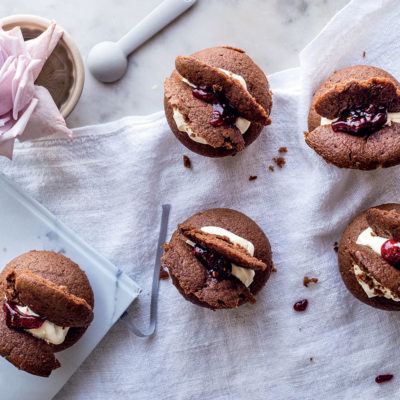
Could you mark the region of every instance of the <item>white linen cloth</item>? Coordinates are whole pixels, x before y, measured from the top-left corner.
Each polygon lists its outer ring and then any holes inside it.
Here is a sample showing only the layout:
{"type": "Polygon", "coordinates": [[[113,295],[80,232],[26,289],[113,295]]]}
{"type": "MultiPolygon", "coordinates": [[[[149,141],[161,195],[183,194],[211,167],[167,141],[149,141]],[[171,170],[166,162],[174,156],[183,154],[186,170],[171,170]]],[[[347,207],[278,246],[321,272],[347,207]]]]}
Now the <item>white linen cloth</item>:
{"type": "Polygon", "coordinates": [[[399,167],[368,172],[344,170],[328,165],[305,145],[302,132],[306,128],[306,115],[313,90],[335,69],[360,63],[376,65],[400,78],[399,4],[394,0],[355,0],[340,12],[325,29],[301,54],[301,67],[269,76],[274,96],[272,123],[246,151],[233,157],[211,159],[192,154],[177,141],[169,129],[162,112],[144,117],[129,117],[113,123],[76,129],[76,140],[54,139],[18,144],[13,162],[0,160],[1,170],[11,177],[104,255],[134,278],[145,290],[130,310],[142,327],[148,323],[149,293],[162,203],[171,203],[170,235],[178,223],[199,210],[215,207],[228,207],[242,211],[257,222],[270,238],[276,269],[254,305],[245,305],[236,310],[212,311],[195,306],[183,299],[169,280],[161,282],[158,329],[154,337],[144,340],[133,336],[121,321],[117,324],[59,394],[56,399],[326,399],[376,399],[397,398],[400,369],[397,356],[400,345],[400,314],[372,309],[357,300],[345,289],[338,271],[334,245],[352,217],[368,207],[385,202],[399,202],[399,167]],[[281,146],[287,146],[286,165],[272,173],[267,169],[281,146]],[[378,386],[373,379],[382,373],[394,373],[394,381],[378,386]],[[294,313],[293,304],[303,298],[310,300],[305,313],[294,313]],[[318,278],[320,282],[305,289],[302,283],[304,275],[318,278]],[[190,155],[194,169],[183,168],[182,154],[190,155]],[[258,175],[257,180],[249,182],[249,175],[258,175]]]}

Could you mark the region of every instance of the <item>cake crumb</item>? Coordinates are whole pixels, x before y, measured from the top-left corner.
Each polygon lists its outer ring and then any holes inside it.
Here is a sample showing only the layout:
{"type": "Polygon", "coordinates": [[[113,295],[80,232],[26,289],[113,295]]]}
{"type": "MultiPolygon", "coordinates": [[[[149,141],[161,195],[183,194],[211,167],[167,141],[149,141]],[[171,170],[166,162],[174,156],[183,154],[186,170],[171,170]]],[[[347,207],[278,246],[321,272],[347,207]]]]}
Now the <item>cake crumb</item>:
{"type": "Polygon", "coordinates": [[[364,49],[362,56],[364,59],[366,55],[366,51],[364,49]]]}
{"type": "Polygon", "coordinates": [[[307,276],[305,276],[303,280],[303,285],[306,287],[308,287],[309,283],[316,283],[318,282],[318,278],[310,278],[307,276]]]}
{"type": "Polygon", "coordinates": [[[152,87],[152,90],[156,90],[158,87],[157,83],[156,85],[155,83],[152,87]]]}
{"type": "Polygon", "coordinates": [[[249,181],[252,181],[257,179],[257,176],[250,176],[249,179],[249,181]]]}
{"type": "Polygon", "coordinates": [[[187,169],[191,169],[191,161],[188,156],[184,155],[183,157],[183,161],[184,167],[189,168],[187,169]]]}
{"type": "Polygon", "coordinates": [[[274,172],[274,167],[275,166],[271,165],[268,167],[271,172],[274,172]]]}
{"type": "Polygon", "coordinates": [[[313,361],[313,357],[311,357],[309,359],[311,363],[313,361]]]}
{"type": "Polygon", "coordinates": [[[271,271],[273,272],[277,272],[277,270],[273,265],[271,271]]]}
{"type": "Polygon", "coordinates": [[[273,160],[278,167],[281,168],[285,165],[286,162],[284,158],[282,157],[276,157],[278,158],[273,158],[273,160]]]}
{"type": "Polygon", "coordinates": [[[335,252],[338,253],[338,242],[335,242],[334,244],[334,248],[333,246],[335,252]]]}
{"type": "Polygon", "coordinates": [[[287,147],[280,147],[278,151],[280,152],[278,153],[287,153],[287,147]]]}
{"type": "Polygon", "coordinates": [[[169,274],[167,270],[163,269],[162,265],[160,268],[159,279],[162,280],[167,280],[169,278],[169,274]]]}

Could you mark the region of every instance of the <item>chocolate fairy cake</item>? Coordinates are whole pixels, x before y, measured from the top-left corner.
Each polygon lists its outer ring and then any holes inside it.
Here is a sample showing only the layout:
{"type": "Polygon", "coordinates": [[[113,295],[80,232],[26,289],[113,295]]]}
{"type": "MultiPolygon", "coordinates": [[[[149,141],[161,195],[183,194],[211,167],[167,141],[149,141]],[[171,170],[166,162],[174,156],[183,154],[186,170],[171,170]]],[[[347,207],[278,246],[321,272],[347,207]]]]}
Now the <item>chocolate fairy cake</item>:
{"type": "Polygon", "coordinates": [[[172,281],[184,298],[198,305],[212,309],[235,308],[247,302],[255,303],[255,296],[268,280],[273,266],[271,248],[268,239],[257,224],[242,213],[229,209],[211,209],[197,213],[178,226],[169,243],[164,246],[165,253],[161,260],[164,268],[168,268],[172,281]]]}
{"type": "Polygon", "coordinates": [[[400,163],[400,84],[392,75],[378,68],[370,66],[358,65],[339,70],[329,77],[319,88],[313,96],[308,118],[308,130],[305,134],[305,142],[328,162],[342,168],[351,168],[365,170],[371,170],[380,167],[390,167],[400,163]]]}
{"type": "Polygon", "coordinates": [[[165,80],[164,106],[169,126],[177,138],[189,149],[201,155],[212,157],[220,157],[234,154],[245,149],[249,145],[258,137],[263,128],[271,122],[269,117],[272,105],[272,94],[269,89],[269,83],[263,72],[243,50],[227,47],[216,47],[203,50],[188,56],[177,56],[175,63],[175,69],[170,77],[165,80]]]}
{"type": "Polygon", "coordinates": [[[0,304],[2,316],[0,320],[0,354],[19,369],[38,376],[48,377],[60,364],[54,353],[65,349],[71,346],[79,340],[93,320],[94,295],[85,273],[73,262],[62,254],[45,251],[31,251],[12,260],[5,268],[0,275],[0,304]]]}
{"type": "Polygon", "coordinates": [[[399,311],[400,307],[400,204],[384,204],[366,210],[352,220],[343,234],[338,251],[340,273],[347,288],[359,300],[371,306],[381,309],[399,311]]]}

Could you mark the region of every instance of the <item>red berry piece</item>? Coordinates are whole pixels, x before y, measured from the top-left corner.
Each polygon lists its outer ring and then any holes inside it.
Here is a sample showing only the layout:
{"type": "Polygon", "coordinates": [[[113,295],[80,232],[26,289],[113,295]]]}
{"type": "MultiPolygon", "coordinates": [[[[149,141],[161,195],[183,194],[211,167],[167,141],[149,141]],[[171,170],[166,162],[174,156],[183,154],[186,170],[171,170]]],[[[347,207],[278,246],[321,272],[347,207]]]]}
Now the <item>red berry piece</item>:
{"type": "Polygon", "coordinates": [[[394,240],[394,239],[390,239],[383,243],[383,244],[381,248],[381,254],[382,258],[397,269],[400,269],[400,246],[399,248],[400,243],[394,240]]]}
{"type": "Polygon", "coordinates": [[[221,255],[214,252],[213,251],[198,245],[196,245],[193,251],[194,256],[205,266],[212,278],[219,280],[227,279],[231,276],[232,268],[231,262],[221,255]]]}
{"type": "Polygon", "coordinates": [[[202,85],[192,90],[192,93],[195,98],[202,100],[213,105],[213,116],[210,122],[211,125],[216,127],[221,126],[229,126],[234,125],[239,115],[237,111],[234,107],[230,105],[228,100],[222,92],[216,91],[211,87],[202,85]]]}
{"type": "Polygon", "coordinates": [[[6,323],[9,328],[20,329],[36,329],[40,328],[43,324],[47,318],[41,317],[33,316],[22,314],[18,309],[15,303],[12,303],[6,300],[3,305],[3,310],[5,313],[6,318],[6,323]]]}
{"type": "Polygon", "coordinates": [[[375,378],[375,382],[379,384],[387,382],[393,379],[393,375],[391,374],[383,374],[385,375],[380,375],[375,378]]]}
{"type": "Polygon", "coordinates": [[[202,85],[192,90],[192,93],[194,97],[204,101],[208,103],[213,103],[219,101],[215,92],[211,87],[207,87],[207,86],[202,85]]]}
{"type": "Polygon", "coordinates": [[[371,104],[370,106],[352,110],[348,110],[341,114],[338,120],[331,124],[332,128],[335,132],[343,132],[358,136],[362,136],[370,134],[379,129],[387,122],[388,115],[387,108],[383,106],[376,106],[371,104]]]}
{"type": "Polygon", "coordinates": [[[306,298],[295,303],[293,307],[296,312],[302,312],[306,310],[308,306],[308,301],[306,298]]]}

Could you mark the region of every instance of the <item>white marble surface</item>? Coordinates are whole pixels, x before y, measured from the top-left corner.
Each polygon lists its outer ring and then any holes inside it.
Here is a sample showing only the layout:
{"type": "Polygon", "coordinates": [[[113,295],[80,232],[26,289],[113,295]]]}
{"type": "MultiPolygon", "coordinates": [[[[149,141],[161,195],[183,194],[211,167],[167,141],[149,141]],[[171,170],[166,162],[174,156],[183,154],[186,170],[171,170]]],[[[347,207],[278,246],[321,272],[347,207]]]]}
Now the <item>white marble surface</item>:
{"type": "MultiPolygon", "coordinates": [[[[179,54],[189,54],[200,49],[217,45],[229,45],[245,49],[256,61],[267,74],[298,65],[298,53],[323,27],[334,14],[347,3],[347,0],[198,0],[194,7],[140,48],[131,56],[128,73],[120,82],[108,85],[99,83],[87,72],[84,91],[80,101],[67,122],[72,127],[104,122],[116,119],[128,115],[145,115],[162,109],[163,93],[163,79],[170,74],[174,64],[174,58],[179,54]]],[[[75,39],[85,60],[90,49],[97,41],[118,39],[158,4],[161,0],[86,0],[82,1],[74,0],[61,2],[56,0],[1,0],[0,5],[0,15],[4,16],[17,13],[31,13],[57,20],[75,39]]]]}

